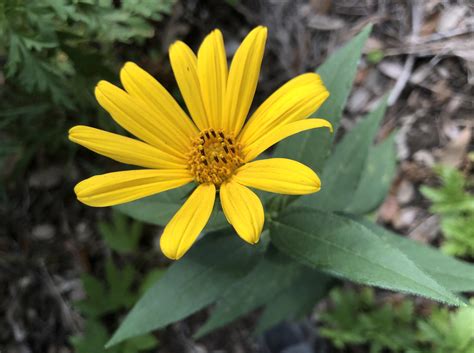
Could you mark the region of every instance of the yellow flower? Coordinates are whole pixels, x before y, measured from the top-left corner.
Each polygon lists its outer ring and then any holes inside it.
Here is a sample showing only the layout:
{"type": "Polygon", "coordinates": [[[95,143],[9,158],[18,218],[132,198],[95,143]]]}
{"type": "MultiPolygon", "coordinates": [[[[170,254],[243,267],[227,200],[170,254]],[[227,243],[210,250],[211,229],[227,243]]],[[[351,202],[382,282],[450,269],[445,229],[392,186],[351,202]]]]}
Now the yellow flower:
{"type": "Polygon", "coordinates": [[[317,192],[320,188],[320,179],[310,168],[296,161],[280,158],[252,161],[270,146],[289,136],[305,130],[322,127],[332,128],[328,120],[308,118],[325,100],[329,94],[318,75],[314,73],[303,74],[289,81],[269,97],[244,124],[255,93],[267,35],[267,28],[260,26],[250,32],[239,47],[228,70],[222,34],[216,29],[206,37],[196,55],[185,43],[178,41],[171,46],[169,52],[172,68],[182,95],[192,120],[183,110],[161,84],[134,63],[126,63],[119,74],[125,91],[103,80],[97,84],[95,94],[100,105],[107,110],[115,121],[139,140],[84,126],[74,126],[69,133],[69,139],[91,150],[120,162],[147,168],[110,173],[94,176],[77,184],[75,190],[78,200],[90,206],[101,207],[121,204],[195,182],[198,186],[164,229],[160,243],[163,254],[172,259],[180,259],[192,245],[208,221],[213,209],[217,191],[226,218],[242,239],[252,244],[258,242],[264,223],[264,209],[258,197],[249,187],[277,193],[299,195],[317,192]]]}

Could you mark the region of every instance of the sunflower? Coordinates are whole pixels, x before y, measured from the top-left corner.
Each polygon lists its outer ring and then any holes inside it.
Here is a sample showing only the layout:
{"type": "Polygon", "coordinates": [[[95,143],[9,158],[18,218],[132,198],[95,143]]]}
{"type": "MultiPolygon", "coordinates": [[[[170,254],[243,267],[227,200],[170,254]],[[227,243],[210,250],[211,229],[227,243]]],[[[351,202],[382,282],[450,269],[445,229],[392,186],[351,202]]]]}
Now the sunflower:
{"type": "Polygon", "coordinates": [[[139,139],[134,139],[86,126],[74,126],[69,132],[69,139],[95,152],[120,162],[146,168],[108,173],[91,177],[77,184],[74,190],[79,201],[94,207],[105,207],[132,201],[194,182],[197,186],[189,197],[165,227],[159,243],[163,252],[169,259],[180,259],[193,244],[210,218],[218,194],[226,218],[241,238],[251,244],[258,242],[264,223],[264,211],[260,199],[250,188],[283,194],[300,195],[318,192],[321,186],[320,179],[310,168],[296,161],[279,157],[252,161],[268,148],[284,138],[305,130],[323,127],[332,128],[330,123],[324,119],[306,118],[316,111],[329,95],[320,77],[314,73],[305,73],[289,81],[275,92],[246,120],[256,89],[268,30],[260,25],[249,33],[238,48],[228,69],[222,33],[215,29],[205,38],[196,55],[185,43],[178,41],[171,45],[169,52],[172,69],[191,119],[162,85],[134,63],[126,63],[119,74],[124,90],[105,81],[98,82],[94,93],[99,103],[118,124],[139,139]]]}

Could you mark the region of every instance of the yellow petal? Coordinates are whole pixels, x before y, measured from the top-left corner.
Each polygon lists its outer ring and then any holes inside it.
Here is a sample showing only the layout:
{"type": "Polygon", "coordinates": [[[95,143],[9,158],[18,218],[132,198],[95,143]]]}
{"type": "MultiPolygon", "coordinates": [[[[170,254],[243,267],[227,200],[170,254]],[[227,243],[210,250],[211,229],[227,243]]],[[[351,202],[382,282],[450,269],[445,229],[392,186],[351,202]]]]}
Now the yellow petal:
{"type": "Polygon", "coordinates": [[[239,138],[242,144],[247,145],[252,144],[265,135],[270,133],[271,130],[285,124],[306,118],[316,111],[327,98],[329,93],[324,86],[320,76],[314,73],[306,73],[295,78],[289,81],[272,94],[255,112],[244,127],[239,138]]]}
{"type": "Polygon", "coordinates": [[[197,70],[197,58],[191,49],[184,43],[180,41],[176,41],[169,49],[169,55],[172,69],[182,96],[193,120],[199,129],[203,130],[209,127],[209,123],[206,114],[201,93],[199,78],[197,70]]]}
{"type": "Polygon", "coordinates": [[[281,125],[269,131],[269,133],[260,138],[250,145],[244,145],[243,149],[245,162],[251,161],[268,148],[285,138],[300,132],[311,129],[326,127],[332,132],[332,126],[329,121],[322,119],[318,119],[305,119],[289,123],[285,125],[281,125]]]}
{"type": "Polygon", "coordinates": [[[258,242],[264,223],[264,212],[262,204],[260,200],[256,194],[246,187],[234,181],[230,181],[221,185],[220,190],[220,198],[223,210],[227,219],[233,226],[239,236],[248,243],[254,244],[258,242]]]}
{"type": "Polygon", "coordinates": [[[214,184],[200,184],[180,209],[173,217],[165,228],[160,240],[160,245],[164,255],[171,259],[178,259],[182,257],[193,244],[208,221],[211,215],[214,205],[216,190],[214,184]]]}
{"type": "Polygon", "coordinates": [[[184,146],[178,143],[177,133],[176,129],[172,129],[157,118],[153,110],[149,108],[140,100],[128,94],[124,91],[108,82],[104,81],[100,81],[95,90],[96,97],[101,106],[107,110],[118,124],[135,136],[161,150],[179,157],[188,152],[190,146],[184,146]]]}
{"type": "Polygon", "coordinates": [[[163,86],[148,73],[137,65],[131,62],[127,62],[123,67],[120,73],[121,81],[126,90],[131,96],[139,98],[146,104],[150,106],[156,113],[158,121],[166,123],[168,126],[172,126],[176,131],[176,136],[179,137],[181,143],[188,145],[190,141],[190,138],[194,138],[199,132],[193,123],[175,100],[163,86]]]}
{"type": "Polygon", "coordinates": [[[99,154],[103,155],[119,162],[149,168],[160,168],[183,169],[187,167],[187,162],[184,156],[180,158],[161,151],[154,147],[146,143],[137,140],[90,127],[78,125],[69,130],[69,139],[74,142],[87,148],[99,154]]]}
{"type": "Polygon", "coordinates": [[[253,99],[258,81],[267,35],[267,28],[260,26],[250,32],[237,50],[231,63],[227,85],[224,104],[224,119],[226,119],[226,131],[233,133],[234,135],[238,135],[245,121],[253,99]]]}
{"type": "Polygon", "coordinates": [[[226,56],[222,34],[217,28],[209,34],[205,39],[199,49],[197,59],[197,66],[203,102],[207,115],[209,125],[215,128],[223,128],[223,104],[228,73],[226,56]]]}
{"type": "Polygon", "coordinates": [[[266,191],[283,194],[294,195],[302,195],[316,192],[320,190],[321,183],[319,177],[308,167],[296,161],[282,158],[271,158],[273,159],[258,160],[244,165],[237,170],[232,178],[238,183],[266,191]]]}
{"type": "Polygon", "coordinates": [[[77,184],[74,190],[77,196],[78,200],[89,206],[98,207],[112,206],[132,201],[161,192],[182,186],[192,181],[193,177],[188,170],[181,169],[177,170],[168,169],[162,170],[151,170],[135,170],[116,172],[94,176],[83,181],[77,184]]]}

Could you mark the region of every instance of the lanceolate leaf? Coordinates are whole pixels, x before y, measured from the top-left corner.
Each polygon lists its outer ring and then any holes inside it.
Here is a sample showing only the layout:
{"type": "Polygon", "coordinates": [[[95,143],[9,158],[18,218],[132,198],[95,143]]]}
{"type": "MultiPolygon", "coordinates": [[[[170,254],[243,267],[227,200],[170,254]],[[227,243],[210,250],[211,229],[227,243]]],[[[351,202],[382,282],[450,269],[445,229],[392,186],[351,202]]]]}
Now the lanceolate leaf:
{"type": "Polygon", "coordinates": [[[356,214],[365,214],[370,212],[377,208],[384,199],[388,192],[391,184],[396,172],[396,155],[394,138],[394,134],[379,144],[370,148],[364,171],[351,203],[344,211],[356,214]]]}
{"type": "Polygon", "coordinates": [[[280,250],[287,253],[298,261],[335,275],[357,282],[394,290],[412,293],[455,305],[463,304],[462,300],[439,284],[427,274],[420,269],[406,256],[399,249],[392,246],[367,228],[348,218],[327,212],[304,208],[293,208],[271,223],[270,230],[272,241],[280,250]]]}
{"type": "Polygon", "coordinates": [[[332,210],[342,211],[352,202],[360,181],[366,162],[370,147],[372,144],[380,122],[384,115],[387,106],[385,98],[380,105],[346,134],[341,142],[337,144],[334,151],[331,155],[324,168],[322,175],[322,187],[320,192],[306,197],[299,198],[297,202],[308,206],[331,211],[332,210]]]}
{"type": "Polygon", "coordinates": [[[353,218],[369,229],[374,233],[395,247],[399,249],[413,261],[416,265],[434,278],[439,284],[452,291],[459,292],[474,291],[474,265],[459,260],[444,254],[432,247],[418,243],[412,240],[389,231],[361,217],[353,218]]]}
{"type": "MultiPolygon", "coordinates": [[[[330,93],[330,96],[316,114],[319,117],[329,120],[332,124],[336,133],[344,107],[351,90],[361,55],[363,47],[371,31],[372,26],[368,25],[353,39],[342,48],[334,53],[319,67],[317,71],[321,76],[325,85],[330,93]]],[[[317,171],[322,170],[323,164],[329,153],[331,146],[334,134],[332,135],[322,129],[315,129],[284,140],[278,144],[275,152],[275,156],[289,158],[297,160],[309,166],[317,171]]]]}
{"type": "Polygon", "coordinates": [[[199,338],[247,313],[252,310],[257,308],[267,302],[277,292],[289,286],[299,275],[303,269],[303,266],[294,261],[274,248],[268,250],[265,256],[254,268],[249,274],[238,281],[225,292],[208,321],[200,328],[194,337],[199,338]]]}
{"type": "MultiPolygon", "coordinates": [[[[186,200],[193,188],[192,184],[179,188],[168,191],[132,202],[116,206],[114,207],[121,212],[133,218],[146,223],[165,226],[186,200]]],[[[204,231],[211,231],[225,228],[228,224],[222,211],[218,210],[214,210],[210,220],[204,231]]]]}
{"type": "Polygon", "coordinates": [[[157,283],[147,291],[137,303],[108,343],[107,347],[114,345],[128,338],[137,336],[165,326],[188,316],[215,301],[231,285],[247,273],[260,257],[262,252],[262,246],[252,246],[244,242],[235,235],[230,236],[231,231],[210,234],[196,244],[184,258],[174,263],[157,283]]]}
{"type": "Polygon", "coordinates": [[[334,281],[331,277],[313,269],[304,267],[297,278],[292,282],[290,286],[268,300],[264,310],[259,319],[254,333],[258,335],[273,326],[285,320],[298,319],[304,315],[309,313],[319,300],[325,296],[331,285],[334,281]]]}

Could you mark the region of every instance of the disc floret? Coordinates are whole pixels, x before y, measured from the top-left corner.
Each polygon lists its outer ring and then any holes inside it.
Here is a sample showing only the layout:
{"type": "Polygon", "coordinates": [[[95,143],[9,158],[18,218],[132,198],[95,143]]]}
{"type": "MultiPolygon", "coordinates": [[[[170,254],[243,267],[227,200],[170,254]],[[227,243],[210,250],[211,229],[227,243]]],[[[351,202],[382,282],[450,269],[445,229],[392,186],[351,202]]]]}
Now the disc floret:
{"type": "Polygon", "coordinates": [[[189,154],[189,166],[198,183],[212,183],[219,187],[225,181],[230,178],[235,170],[244,163],[240,144],[237,143],[233,135],[226,133],[221,129],[216,129],[210,128],[200,132],[199,136],[193,140],[191,152],[189,154]]]}

